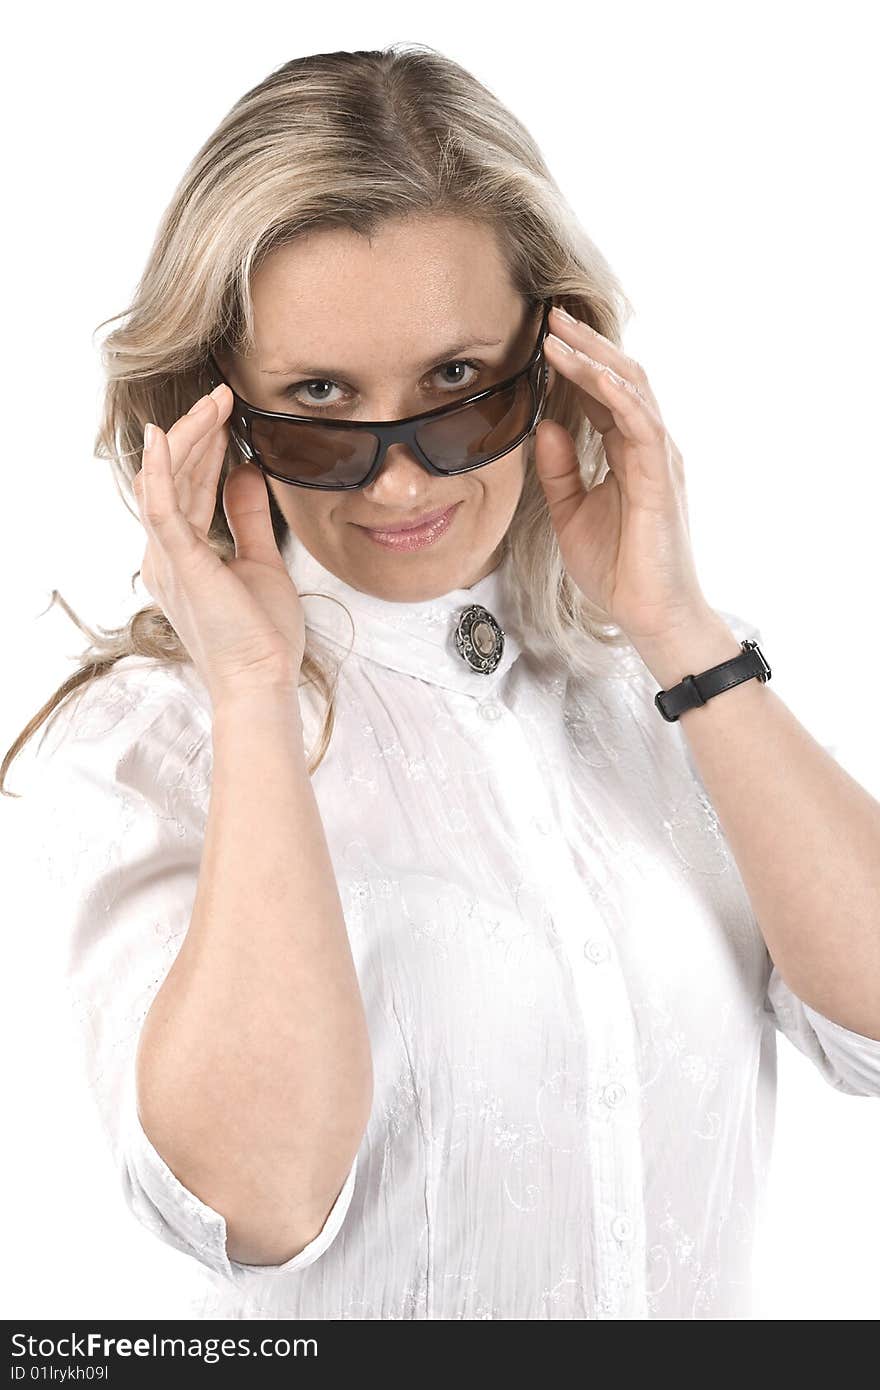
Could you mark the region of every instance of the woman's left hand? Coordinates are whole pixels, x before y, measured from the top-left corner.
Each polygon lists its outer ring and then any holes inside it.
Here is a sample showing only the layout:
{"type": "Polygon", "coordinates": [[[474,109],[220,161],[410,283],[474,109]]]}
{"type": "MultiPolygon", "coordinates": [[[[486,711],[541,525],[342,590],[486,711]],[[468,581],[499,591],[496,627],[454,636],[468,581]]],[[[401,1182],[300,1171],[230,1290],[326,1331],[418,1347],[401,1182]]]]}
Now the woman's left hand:
{"type": "Polygon", "coordinates": [[[659,407],[641,366],[587,324],[563,317],[554,307],[544,345],[546,361],[581,390],[588,419],[602,435],[609,470],[602,482],[587,491],[582,484],[574,442],[568,431],[554,420],[541,420],[536,431],[535,464],[548,504],[566,571],[581,592],[608,615],[634,643],[656,641],[707,613],[709,606],[698,581],[690,541],[682,455],[664,426],[659,407]],[[557,338],[575,350],[568,352],[557,344],[557,338]]]}

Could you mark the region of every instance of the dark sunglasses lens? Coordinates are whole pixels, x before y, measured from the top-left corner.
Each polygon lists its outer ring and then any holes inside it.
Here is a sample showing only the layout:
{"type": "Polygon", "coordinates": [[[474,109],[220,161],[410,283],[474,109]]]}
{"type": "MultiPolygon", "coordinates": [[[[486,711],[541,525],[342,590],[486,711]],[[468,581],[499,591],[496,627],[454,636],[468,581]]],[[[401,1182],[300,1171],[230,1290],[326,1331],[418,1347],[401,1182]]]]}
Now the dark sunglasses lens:
{"type": "Polygon", "coordinates": [[[281,478],[329,489],[358,485],[366,477],[376,453],[378,441],[371,432],[363,430],[330,429],[258,417],[252,419],[251,436],[254,446],[265,467],[281,478]]]}
{"type": "MultiPolygon", "coordinates": [[[[312,486],[332,489],[359,486],[368,474],[378,447],[377,437],[368,430],[347,430],[344,425],[331,429],[256,416],[251,422],[251,439],[262,464],[276,476],[312,486]]],[[[533,389],[527,374],[503,391],[421,425],[417,431],[418,444],[436,468],[449,473],[467,470],[511,450],[525,435],[531,426],[535,405],[533,389]]]]}
{"type": "Polygon", "coordinates": [[[450,473],[472,468],[511,449],[529,430],[534,412],[534,400],[528,374],[522,376],[510,387],[481,401],[461,408],[419,427],[417,437],[420,447],[436,467],[450,473]]]}

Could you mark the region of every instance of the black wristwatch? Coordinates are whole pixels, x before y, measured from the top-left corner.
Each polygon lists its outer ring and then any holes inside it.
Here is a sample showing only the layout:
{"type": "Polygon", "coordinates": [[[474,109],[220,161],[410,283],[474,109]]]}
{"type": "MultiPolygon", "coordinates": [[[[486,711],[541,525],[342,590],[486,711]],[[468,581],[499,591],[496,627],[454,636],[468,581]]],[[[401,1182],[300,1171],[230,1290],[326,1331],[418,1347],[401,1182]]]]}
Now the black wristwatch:
{"type": "Polygon", "coordinates": [[[757,643],[749,638],[741,641],[743,653],[717,665],[698,675],[687,675],[676,685],[665,691],[659,690],[655,696],[655,704],[665,720],[673,723],[687,710],[704,704],[712,697],[754,676],[763,683],[770,680],[771,671],[757,643]]]}

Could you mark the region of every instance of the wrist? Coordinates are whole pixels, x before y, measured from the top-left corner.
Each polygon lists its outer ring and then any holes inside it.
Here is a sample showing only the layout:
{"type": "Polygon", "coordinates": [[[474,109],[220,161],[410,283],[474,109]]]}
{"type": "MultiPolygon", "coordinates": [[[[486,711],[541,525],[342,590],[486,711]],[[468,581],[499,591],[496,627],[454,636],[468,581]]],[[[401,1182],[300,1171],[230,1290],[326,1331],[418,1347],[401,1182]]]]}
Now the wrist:
{"type": "Polygon", "coordinates": [[[684,623],[660,637],[631,643],[654,677],[661,689],[666,690],[677,684],[688,674],[697,675],[742,653],[741,643],[726,622],[711,609],[688,623],[684,623]]]}
{"type": "Polygon", "coordinates": [[[301,738],[303,732],[302,713],[297,690],[290,687],[274,687],[259,691],[226,692],[212,700],[212,726],[216,737],[230,731],[253,730],[272,728],[291,731],[301,738]]]}

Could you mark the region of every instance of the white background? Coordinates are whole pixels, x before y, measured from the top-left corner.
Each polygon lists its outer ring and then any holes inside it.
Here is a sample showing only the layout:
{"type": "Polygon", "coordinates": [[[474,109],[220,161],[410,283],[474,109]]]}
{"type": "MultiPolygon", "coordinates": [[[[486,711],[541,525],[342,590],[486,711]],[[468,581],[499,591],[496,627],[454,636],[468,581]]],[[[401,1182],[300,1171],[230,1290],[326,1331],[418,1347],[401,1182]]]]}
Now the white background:
{"type": "MultiPolygon", "coordinates": [[[[426,43],[466,66],[527,124],[588,233],[608,257],[637,310],[623,344],[647,369],[668,426],[685,457],[693,545],[708,600],[759,624],[778,695],[875,797],[880,797],[876,704],[878,285],[876,175],[878,108],[872,5],[579,3],[570,7],[335,5],[156,3],[28,8],[8,49],[2,94],[6,201],[4,247],[2,592],[4,644],[0,729],[2,752],[73,667],[86,641],[57,606],[42,618],[54,587],[88,623],[114,627],[139,604],[129,587],[144,550],[139,522],[124,509],[106,464],[92,458],[100,388],[95,328],[128,305],[162,212],[188,160],[235,100],[280,63],[308,52],[377,47],[400,40],[426,43]]],[[[27,873],[16,852],[18,802],[0,798],[4,896],[3,1028],[6,1137],[2,1152],[4,1317],[186,1316],[191,1262],[160,1244],[127,1215],[70,1052],[70,1037],[53,971],[63,924],[29,916],[27,873]]],[[[780,1039],[777,1145],[756,1269],[762,1318],[874,1319],[880,1314],[879,1100],[838,1095],[790,1044],[780,1039]]],[[[27,793],[28,761],[12,764],[9,789],[27,793]]]]}

